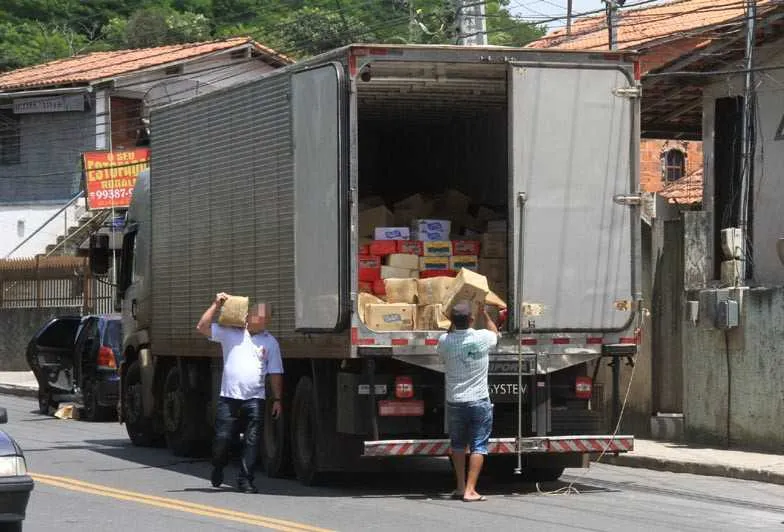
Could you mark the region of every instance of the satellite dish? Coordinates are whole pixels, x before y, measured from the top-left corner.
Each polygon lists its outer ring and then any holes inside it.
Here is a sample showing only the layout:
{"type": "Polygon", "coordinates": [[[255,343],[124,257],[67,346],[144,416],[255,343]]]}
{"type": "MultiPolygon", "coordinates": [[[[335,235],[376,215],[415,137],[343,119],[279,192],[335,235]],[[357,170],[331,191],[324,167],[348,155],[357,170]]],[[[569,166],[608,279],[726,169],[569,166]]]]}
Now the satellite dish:
{"type": "Polygon", "coordinates": [[[192,98],[207,91],[209,84],[201,82],[197,80],[180,78],[176,79],[165,80],[151,87],[145,94],[144,100],[147,108],[170,104],[175,102],[192,98]]]}

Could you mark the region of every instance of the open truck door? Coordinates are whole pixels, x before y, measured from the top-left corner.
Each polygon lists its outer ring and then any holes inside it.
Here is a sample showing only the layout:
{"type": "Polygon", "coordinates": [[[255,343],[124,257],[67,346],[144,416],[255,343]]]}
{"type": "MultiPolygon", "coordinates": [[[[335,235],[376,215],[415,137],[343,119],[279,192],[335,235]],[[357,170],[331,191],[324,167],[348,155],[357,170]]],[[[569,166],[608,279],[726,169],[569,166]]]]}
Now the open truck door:
{"type": "Polygon", "coordinates": [[[639,239],[638,183],[637,160],[638,155],[637,88],[629,70],[612,64],[583,64],[511,63],[509,69],[509,150],[510,190],[509,212],[511,321],[510,333],[517,335],[519,389],[529,391],[517,395],[518,442],[527,434],[542,438],[552,433],[551,383],[558,368],[595,360],[605,350],[603,345],[584,346],[590,339],[601,344],[617,341],[608,337],[629,338],[641,294],[637,275],[639,239]],[[531,347],[522,355],[526,340],[531,347]]]}
{"type": "Polygon", "coordinates": [[[298,331],[335,331],[346,327],[350,316],[349,283],[347,208],[348,173],[346,159],[347,147],[345,111],[347,93],[342,66],[338,62],[292,74],[291,82],[291,101],[295,195],[294,211],[295,326],[298,331]]]}

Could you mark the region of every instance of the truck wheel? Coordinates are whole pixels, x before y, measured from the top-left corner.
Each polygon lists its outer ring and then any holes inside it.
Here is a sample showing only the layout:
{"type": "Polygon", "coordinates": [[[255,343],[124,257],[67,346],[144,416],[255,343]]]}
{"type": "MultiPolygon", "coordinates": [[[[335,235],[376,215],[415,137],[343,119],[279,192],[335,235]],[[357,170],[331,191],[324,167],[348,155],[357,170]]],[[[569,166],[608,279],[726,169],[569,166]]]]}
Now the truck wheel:
{"type": "Polygon", "coordinates": [[[132,443],[136,446],[151,446],[155,444],[157,439],[153,429],[152,421],[144,417],[142,399],[142,394],[141,371],[138,361],[134,361],[127,370],[122,389],[124,413],[123,417],[128,435],[132,443]]]}
{"type": "Polygon", "coordinates": [[[320,471],[318,445],[319,437],[316,405],[313,395],[313,384],[310,377],[302,377],[297,384],[292,407],[292,457],[296,476],[300,482],[306,485],[313,485],[319,483],[323,476],[320,471]]]}
{"type": "Polygon", "coordinates": [[[557,481],[563,473],[565,468],[561,467],[541,468],[531,467],[533,468],[526,468],[523,472],[526,480],[533,482],[550,482],[557,481]]]}
{"type": "Polygon", "coordinates": [[[163,397],[163,415],[164,433],[167,445],[171,452],[176,456],[194,456],[199,453],[201,441],[200,437],[199,397],[193,393],[187,393],[183,388],[179,367],[175,366],[171,368],[167,374],[164,384],[163,397]]]}
{"type": "Polygon", "coordinates": [[[277,420],[272,417],[272,401],[265,401],[265,407],[263,431],[262,437],[260,442],[261,448],[262,463],[267,476],[273,478],[281,478],[286,476],[290,473],[291,463],[288,423],[288,410],[284,391],[283,407],[277,420]]]}

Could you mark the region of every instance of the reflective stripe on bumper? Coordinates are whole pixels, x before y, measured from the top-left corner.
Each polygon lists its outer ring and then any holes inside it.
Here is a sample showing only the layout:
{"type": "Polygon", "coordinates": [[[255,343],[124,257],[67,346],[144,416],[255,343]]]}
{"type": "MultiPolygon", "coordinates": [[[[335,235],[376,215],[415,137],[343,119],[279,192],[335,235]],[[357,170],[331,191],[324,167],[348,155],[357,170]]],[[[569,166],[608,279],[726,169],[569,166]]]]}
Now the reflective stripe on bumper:
{"type": "MultiPolygon", "coordinates": [[[[541,438],[522,438],[519,442],[519,452],[524,453],[600,453],[604,451],[611,452],[628,452],[634,449],[634,436],[611,436],[601,435],[591,436],[552,436],[541,438]]],[[[445,456],[449,454],[449,440],[441,439],[433,440],[394,440],[368,441],[364,443],[364,456],[445,456]]],[[[490,454],[514,454],[518,452],[515,438],[491,438],[488,446],[490,454]]]]}

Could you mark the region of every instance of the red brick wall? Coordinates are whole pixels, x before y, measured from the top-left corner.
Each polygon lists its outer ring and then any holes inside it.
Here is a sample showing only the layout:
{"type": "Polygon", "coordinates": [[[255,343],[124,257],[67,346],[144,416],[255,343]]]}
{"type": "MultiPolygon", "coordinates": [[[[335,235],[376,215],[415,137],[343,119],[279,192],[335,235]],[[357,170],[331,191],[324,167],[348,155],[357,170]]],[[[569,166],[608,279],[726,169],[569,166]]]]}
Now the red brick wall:
{"type": "Polygon", "coordinates": [[[703,161],[702,142],[695,141],[641,139],[640,173],[641,189],[648,192],[659,192],[664,185],[662,157],[665,152],[670,149],[680,149],[686,154],[686,175],[702,167],[703,161]]]}

